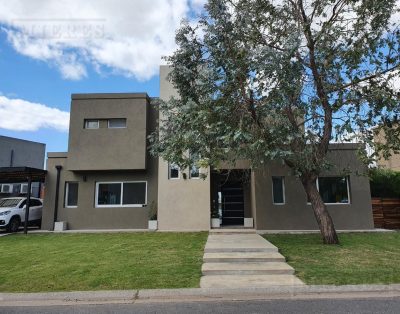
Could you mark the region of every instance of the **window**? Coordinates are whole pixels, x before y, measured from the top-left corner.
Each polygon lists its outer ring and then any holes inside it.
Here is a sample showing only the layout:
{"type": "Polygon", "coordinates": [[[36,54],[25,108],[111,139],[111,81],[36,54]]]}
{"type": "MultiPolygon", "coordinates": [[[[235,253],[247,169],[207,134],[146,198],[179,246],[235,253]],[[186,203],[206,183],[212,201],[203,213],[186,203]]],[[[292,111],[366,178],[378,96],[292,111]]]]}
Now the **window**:
{"type": "Polygon", "coordinates": [[[126,119],[124,118],[120,118],[118,119],[109,119],[108,122],[108,128],[126,128],[126,119]]]}
{"type": "Polygon", "coordinates": [[[97,119],[85,119],[85,121],[84,125],[85,129],[98,129],[99,127],[99,120],[97,119]]]}
{"type": "Polygon", "coordinates": [[[65,207],[69,208],[73,208],[77,207],[78,203],[78,186],[79,186],[77,182],[66,182],[65,191],[65,207]]]}
{"type": "Polygon", "coordinates": [[[273,200],[273,204],[285,204],[285,194],[284,177],[273,176],[272,179],[273,200]]]}
{"type": "Polygon", "coordinates": [[[2,184],[1,189],[1,193],[12,193],[13,191],[13,185],[11,184],[2,184]]]}
{"type": "Polygon", "coordinates": [[[349,185],[347,177],[319,177],[317,181],[317,186],[324,203],[331,204],[350,204],[349,193],[349,185]]]}
{"type": "Polygon", "coordinates": [[[20,193],[23,194],[27,194],[28,190],[28,184],[21,184],[20,193]]]}
{"type": "Polygon", "coordinates": [[[197,164],[197,163],[199,160],[200,159],[198,154],[190,154],[190,158],[192,161],[192,165],[191,165],[189,174],[190,178],[198,179],[200,176],[200,170],[197,164]]]}
{"type": "Polygon", "coordinates": [[[180,171],[179,166],[174,163],[169,163],[169,167],[168,165],[169,171],[169,179],[179,179],[180,177],[180,171]]]}
{"type": "Polygon", "coordinates": [[[42,202],[40,200],[36,199],[31,199],[30,202],[30,207],[33,207],[42,206],[42,202]]]}
{"type": "Polygon", "coordinates": [[[140,207],[147,204],[147,182],[103,182],[99,183],[96,183],[96,207],[140,207]]]}

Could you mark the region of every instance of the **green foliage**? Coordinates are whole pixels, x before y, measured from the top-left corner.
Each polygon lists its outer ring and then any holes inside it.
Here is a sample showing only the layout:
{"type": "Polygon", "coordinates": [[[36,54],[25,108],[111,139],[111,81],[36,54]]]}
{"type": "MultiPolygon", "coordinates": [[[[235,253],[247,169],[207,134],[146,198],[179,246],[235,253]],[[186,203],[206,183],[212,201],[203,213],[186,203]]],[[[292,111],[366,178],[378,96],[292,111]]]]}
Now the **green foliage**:
{"type": "MultiPolygon", "coordinates": [[[[248,159],[255,168],[271,160],[282,159],[300,176],[315,176],[328,166],[326,158],[329,142],[356,134],[359,140],[372,145],[373,135],[371,127],[377,125],[388,125],[395,122],[400,111],[398,90],[393,83],[399,76],[398,72],[400,61],[400,34],[398,25],[392,23],[390,19],[399,9],[395,1],[333,0],[264,1],[256,0],[209,0],[206,6],[206,14],[194,25],[184,21],[176,35],[178,48],[172,56],[166,58],[172,69],[169,78],[179,95],[159,105],[162,116],[159,133],[154,133],[150,138],[153,153],[186,168],[191,164],[186,152],[190,151],[202,157],[202,164],[217,166],[221,162],[234,162],[239,159],[248,159]]],[[[388,137],[386,143],[378,149],[393,145],[393,138],[388,137]]]]}
{"type": "Polygon", "coordinates": [[[370,183],[371,189],[371,193],[372,197],[387,197],[400,198],[400,172],[392,171],[394,170],[377,168],[370,171],[370,176],[371,180],[370,183]]]}

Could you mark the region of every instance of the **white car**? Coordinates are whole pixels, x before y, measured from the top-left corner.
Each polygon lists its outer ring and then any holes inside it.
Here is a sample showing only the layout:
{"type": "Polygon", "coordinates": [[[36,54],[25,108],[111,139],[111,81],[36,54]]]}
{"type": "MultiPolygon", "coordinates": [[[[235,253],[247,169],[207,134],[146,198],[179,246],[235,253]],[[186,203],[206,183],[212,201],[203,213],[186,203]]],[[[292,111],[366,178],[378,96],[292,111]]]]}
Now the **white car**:
{"type": "MultiPolygon", "coordinates": [[[[0,228],[5,228],[9,232],[17,232],[21,224],[23,224],[25,220],[26,203],[27,199],[26,197],[12,197],[10,198],[6,198],[0,199],[0,228]]],[[[28,222],[30,225],[35,224],[41,227],[42,210],[43,204],[41,199],[35,198],[31,198],[30,201],[29,217],[28,222]]]]}

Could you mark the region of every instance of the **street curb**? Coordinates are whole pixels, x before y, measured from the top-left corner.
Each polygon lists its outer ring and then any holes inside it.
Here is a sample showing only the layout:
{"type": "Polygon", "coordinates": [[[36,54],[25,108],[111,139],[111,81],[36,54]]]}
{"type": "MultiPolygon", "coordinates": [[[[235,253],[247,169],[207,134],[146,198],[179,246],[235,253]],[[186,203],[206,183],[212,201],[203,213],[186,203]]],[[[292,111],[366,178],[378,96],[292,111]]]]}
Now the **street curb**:
{"type": "Polygon", "coordinates": [[[109,291],[86,291],[38,293],[0,293],[0,306],[35,306],[58,305],[85,304],[128,303],[157,302],[179,302],[202,301],[231,300],[237,301],[242,300],[279,299],[354,298],[365,298],[400,297],[400,284],[393,284],[389,285],[357,285],[335,286],[326,285],[312,286],[273,286],[266,288],[252,288],[228,289],[206,288],[172,289],[117,290],[109,291]]]}

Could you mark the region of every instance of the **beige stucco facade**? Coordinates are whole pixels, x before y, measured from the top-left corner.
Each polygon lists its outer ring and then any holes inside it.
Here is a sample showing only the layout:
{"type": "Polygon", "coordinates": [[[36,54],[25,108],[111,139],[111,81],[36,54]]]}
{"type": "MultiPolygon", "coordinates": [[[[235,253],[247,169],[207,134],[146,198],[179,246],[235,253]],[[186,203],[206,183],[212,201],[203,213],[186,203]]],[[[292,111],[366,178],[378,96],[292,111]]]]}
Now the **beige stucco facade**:
{"type": "MultiPolygon", "coordinates": [[[[386,169],[390,169],[396,171],[400,171],[400,154],[394,154],[392,151],[392,155],[387,159],[385,159],[382,155],[377,162],[378,166],[386,169]]],[[[380,132],[375,132],[374,141],[377,143],[384,143],[386,142],[383,128],[378,131],[380,132]]]]}

